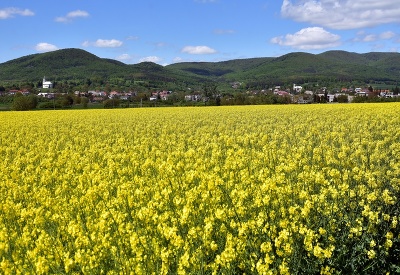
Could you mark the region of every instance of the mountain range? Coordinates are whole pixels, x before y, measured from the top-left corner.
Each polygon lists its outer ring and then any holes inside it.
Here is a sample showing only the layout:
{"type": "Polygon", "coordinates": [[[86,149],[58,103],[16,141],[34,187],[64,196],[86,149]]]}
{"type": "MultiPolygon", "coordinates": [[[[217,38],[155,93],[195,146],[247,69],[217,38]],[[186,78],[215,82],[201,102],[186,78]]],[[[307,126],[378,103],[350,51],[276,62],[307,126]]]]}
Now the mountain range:
{"type": "Polygon", "coordinates": [[[130,65],[115,60],[102,58],[81,49],[64,49],[51,52],[30,55],[11,60],[0,64],[0,84],[5,83],[38,82],[44,75],[48,79],[59,81],[84,81],[88,79],[100,79],[105,83],[113,78],[120,79],[124,81],[142,81],[158,83],[184,83],[190,85],[214,81],[222,83],[227,83],[235,81],[249,83],[266,83],[275,84],[295,82],[302,83],[313,81],[343,81],[347,82],[356,81],[368,83],[377,82],[396,85],[400,78],[400,53],[390,52],[373,52],[361,54],[343,51],[329,51],[319,54],[296,52],[277,57],[267,57],[240,59],[218,62],[185,62],[172,64],[164,66],[149,62],[130,65]]]}

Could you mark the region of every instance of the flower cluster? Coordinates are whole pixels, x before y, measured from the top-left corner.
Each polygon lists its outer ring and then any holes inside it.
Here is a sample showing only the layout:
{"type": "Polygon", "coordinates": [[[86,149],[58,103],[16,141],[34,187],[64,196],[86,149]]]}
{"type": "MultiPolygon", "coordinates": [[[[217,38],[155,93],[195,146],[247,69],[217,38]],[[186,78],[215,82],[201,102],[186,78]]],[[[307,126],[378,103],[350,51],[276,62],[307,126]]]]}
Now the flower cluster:
{"type": "Polygon", "coordinates": [[[390,104],[258,106],[191,108],[172,108],[19,112],[0,112],[0,273],[9,274],[235,274],[341,274],[392,273],[400,270],[399,204],[400,186],[400,128],[399,103],[390,104]]]}

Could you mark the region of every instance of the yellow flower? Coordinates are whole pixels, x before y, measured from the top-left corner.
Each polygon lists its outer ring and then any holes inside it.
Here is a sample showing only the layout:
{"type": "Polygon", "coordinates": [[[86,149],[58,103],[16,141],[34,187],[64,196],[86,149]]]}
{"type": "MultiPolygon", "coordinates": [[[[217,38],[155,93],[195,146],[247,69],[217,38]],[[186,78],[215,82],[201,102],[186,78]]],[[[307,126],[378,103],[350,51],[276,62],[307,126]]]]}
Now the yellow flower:
{"type": "Polygon", "coordinates": [[[320,274],[323,275],[330,275],[335,274],[335,269],[328,266],[325,266],[321,268],[320,274]]]}
{"type": "Polygon", "coordinates": [[[371,249],[369,251],[368,249],[367,255],[369,259],[373,259],[376,257],[376,253],[375,250],[371,249]]]}
{"type": "Polygon", "coordinates": [[[396,199],[394,196],[392,197],[389,190],[387,189],[385,189],[382,193],[381,195],[384,202],[387,204],[393,205],[395,203],[396,199]]]}
{"type": "Polygon", "coordinates": [[[375,241],[373,240],[372,239],[369,245],[371,248],[374,248],[376,245],[375,241]]]}

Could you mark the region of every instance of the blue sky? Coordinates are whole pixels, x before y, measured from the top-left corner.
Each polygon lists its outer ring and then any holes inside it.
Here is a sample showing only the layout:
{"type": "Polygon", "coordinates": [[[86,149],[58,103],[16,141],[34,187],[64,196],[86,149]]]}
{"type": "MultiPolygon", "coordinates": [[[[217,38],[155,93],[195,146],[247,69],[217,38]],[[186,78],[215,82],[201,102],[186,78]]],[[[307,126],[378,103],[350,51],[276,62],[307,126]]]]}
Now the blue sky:
{"type": "Polygon", "coordinates": [[[67,48],[81,48],[100,57],[115,59],[128,64],[150,61],[163,65],[186,61],[220,61],[241,58],[280,56],[287,53],[298,51],[316,53],[332,50],[343,50],[361,53],[376,51],[385,52],[400,51],[400,6],[397,0],[226,0],[116,0],[112,1],[94,0],[2,0],[0,4],[0,63],[27,55],[67,48]]]}

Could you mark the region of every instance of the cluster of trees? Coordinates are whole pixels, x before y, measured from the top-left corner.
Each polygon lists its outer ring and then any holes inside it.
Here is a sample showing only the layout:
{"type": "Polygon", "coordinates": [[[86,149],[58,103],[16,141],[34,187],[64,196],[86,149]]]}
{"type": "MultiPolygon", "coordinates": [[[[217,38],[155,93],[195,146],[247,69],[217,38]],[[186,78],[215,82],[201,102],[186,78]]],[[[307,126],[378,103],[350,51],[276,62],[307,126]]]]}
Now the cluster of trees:
{"type": "Polygon", "coordinates": [[[39,109],[60,109],[71,108],[73,105],[78,104],[82,105],[83,108],[87,107],[89,100],[86,98],[81,98],[76,96],[66,95],[59,96],[51,99],[38,96],[34,94],[24,95],[21,93],[17,93],[13,95],[0,96],[0,105],[8,106],[10,109],[20,111],[39,109]]]}
{"type": "Polygon", "coordinates": [[[36,108],[38,102],[37,97],[38,96],[33,95],[25,96],[20,93],[17,93],[14,97],[12,105],[12,109],[18,111],[31,110],[36,108]]]}

